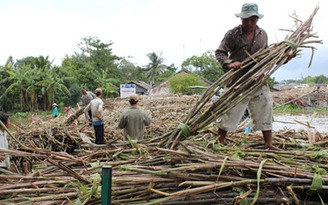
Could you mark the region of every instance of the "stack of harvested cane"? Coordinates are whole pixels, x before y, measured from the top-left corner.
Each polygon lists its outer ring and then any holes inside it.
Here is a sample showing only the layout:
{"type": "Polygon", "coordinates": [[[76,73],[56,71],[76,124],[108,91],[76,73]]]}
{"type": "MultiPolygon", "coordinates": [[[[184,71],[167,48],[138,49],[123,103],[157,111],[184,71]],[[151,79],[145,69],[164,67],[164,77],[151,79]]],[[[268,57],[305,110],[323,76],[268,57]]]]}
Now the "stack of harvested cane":
{"type": "Polygon", "coordinates": [[[100,204],[101,168],[103,164],[112,165],[113,171],[112,204],[119,204],[208,204],[240,204],[250,202],[258,204],[309,204],[314,205],[328,203],[327,151],[301,150],[280,151],[274,152],[261,149],[249,149],[243,151],[237,149],[211,148],[201,141],[187,140],[181,142],[181,150],[171,150],[145,144],[138,144],[138,154],[130,154],[137,150],[122,143],[115,143],[106,150],[101,150],[73,155],[35,148],[26,148],[26,151],[11,151],[11,155],[23,156],[37,162],[30,174],[24,175],[17,173],[0,174],[0,204],[100,204]]]}
{"type": "Polygon", "coordinates": [[[313,13],[308,20],[295,26],[297,26],[296,30],[281,43],[274,44],[265,49],[263,49],[254,54],[242,62],[243,66],[239,69],[247,69],[251,66],[253,67],[228,89],[224,93],[221,97],[216,100],[210,107],[205,106],[216,92],[219,87],[223,87],[227,82],[230,79],[240,71],[238,70],[235,71],[231,70],[224,75],[209,87],[185,120],[177,129],[163,136],[164,137],[170,137],[166,143],[166,147],[174,148],[183,137],[185,138],[193,134],[213,122],[255,91],[281,66],[287,63],[290,52],[295,52],[296,55],[300,50],[298,48],[311,48],[313,53],[314,47],[309,46],[309,44],[319,44],[323,42],[320,40],[311,40],[318,37],[312,32],[312,21],[317,12],[320,7],[316,7],[313,13]]]}

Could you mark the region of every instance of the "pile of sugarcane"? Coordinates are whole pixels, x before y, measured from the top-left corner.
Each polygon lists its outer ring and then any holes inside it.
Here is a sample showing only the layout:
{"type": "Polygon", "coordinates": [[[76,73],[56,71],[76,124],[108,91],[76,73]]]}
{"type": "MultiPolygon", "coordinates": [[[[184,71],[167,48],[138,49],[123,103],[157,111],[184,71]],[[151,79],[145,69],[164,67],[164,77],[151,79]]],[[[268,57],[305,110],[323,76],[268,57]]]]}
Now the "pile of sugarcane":
{"type": "Polygon", "coordinates": [[[6,152],[15,157],[23,157],[34,162],[33,167],[29,173],[25,174],[20,169],[15,172],[0,170],[0,204],[100,204],[101,175],[101,167],[106,164],[113,166],[112,204],[239,204],[251,202],[258,204],[323,204],[328,202],[328,172],[328,135],[321,141],[311,146],[302,134],[288,131],[281,136],[277,136],[274,144],[283,143],[287,151],[266,151],[262,147],[258,148],[260,136],[238,135],[229,140],[229,146],[223,146],[216,143],[207,135],[192,137],[180,143],[179,150],[166,149],[157,147],[155,143],[148,142],[131,144],[125,141],[117,141],[101,149],[95,150],[86,150],[73,155],[63,152],[54,152],[40,148],[24,147],[20,151],[14,150],[5,151],[0,149],[1,154],[6,152]]]}
{"type": "Polygon", "coordinates": [[[231,70],[225,74],[209,87],[181,125],[177,128],[169,133],[165,134],[163,137],[167,138],[166,147],[174,148],[183,139],[187,138],[216,120],[248,96],[253,93],[262,86],[273,73],[280,67],[288,62],[288,58],[292,53],[296,54],[300,52],[300,48],[311,48],[313,53],[314,48],[308,44],[319,44],[323,42],[320,40],[312,40],[318,38],[312,31],[312,21],[317,12],[320,7],[316,7],[314,11],[307,21],[303,22],[295,18],[297,22],[295,30],[280,43],[272,44],[267,48],[260,50],[243,61],[241,69],[235,70],[231,70]],[[208,107],[207,104],[220,87],[223,88],[230,79],[244,71],[244,70],[248,70],[243,76],[227,89],[225,91],[215,102],[208,107]]]}

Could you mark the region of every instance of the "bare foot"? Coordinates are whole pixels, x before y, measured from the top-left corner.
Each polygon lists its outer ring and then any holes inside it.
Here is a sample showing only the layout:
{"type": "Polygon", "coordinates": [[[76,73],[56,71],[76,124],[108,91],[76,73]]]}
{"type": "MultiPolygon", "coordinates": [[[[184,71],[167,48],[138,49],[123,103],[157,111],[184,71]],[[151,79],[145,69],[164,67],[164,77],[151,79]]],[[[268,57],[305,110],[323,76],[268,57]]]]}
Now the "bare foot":
{"type": "Polygon", "coordinates": [[[272,145],[266,145],[266,148],[270,150],[281,151],[283,150],[279,148],[272,145]]]}

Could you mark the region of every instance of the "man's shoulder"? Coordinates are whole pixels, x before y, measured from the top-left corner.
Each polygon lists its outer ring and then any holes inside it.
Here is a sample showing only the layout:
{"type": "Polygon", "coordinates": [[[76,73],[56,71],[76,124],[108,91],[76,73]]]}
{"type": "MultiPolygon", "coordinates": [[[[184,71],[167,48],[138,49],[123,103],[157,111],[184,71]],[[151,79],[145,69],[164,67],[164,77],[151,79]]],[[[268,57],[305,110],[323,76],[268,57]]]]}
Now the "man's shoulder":
{"type": "Polygon", "coordinates": [[[93,99],[89,102],[92,102],[103,103],[103,100],[101,98],[97,97],[93,99]]]}
{"type": "Polygon", "coordinates": [[[237,34],[242,32],[242,30],[241,25],[237,25],[239,26],[236,26],[227,31],[226,34],[237,34]]]}
{"type": "Polygon", "coordinates": [[[95,94],[93,92],[89,91],[87,91],[87,95],[95,96],[95,94]]]}

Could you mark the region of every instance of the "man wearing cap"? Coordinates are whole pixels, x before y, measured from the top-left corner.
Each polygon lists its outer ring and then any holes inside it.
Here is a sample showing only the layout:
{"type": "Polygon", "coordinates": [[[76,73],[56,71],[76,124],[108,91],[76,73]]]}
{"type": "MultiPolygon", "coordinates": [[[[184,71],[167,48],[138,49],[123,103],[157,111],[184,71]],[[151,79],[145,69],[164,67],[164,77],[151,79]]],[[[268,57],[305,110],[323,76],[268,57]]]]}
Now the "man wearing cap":
{"type": "MultiPolygon", "coordinates": [[[[83,106],[87,106],[91,101],[92,100],[96,98],[96,96],[93,92],[89,91],[87,91],[83,86],[81,89],[82,95],[81,99],[82,103],[83,106]]],[[[92,114],[90,109],[88,113],[90,119],[92,119],[92,114]]]]}
{"type": "Polygon", "coordinates": [[[133,140],[142,140],[144,137],[144,126],[148,126],[150,124],[151,120],[151,119],[147,113],[143,110],[138,107],[139,96],[136,94],[132,94],[129,98],[130,108],[124,110],[120,117],[119,121],[118,128],[123,129],[124,129],[124,135],[126,138],[128,137],[133,140]]]}
{"type": "MultiPolygon", "coordinates": [[[[268,46],[268,40],[267,33],[261,28],[257,26],[257,21],[263,17],[263,15],[259,13],[257,4],[253,3],[246,3],[242,5],[241,13],[234,14],[241,19],[241,25],[237,26],[226,33],[218,48],[215,52],[216,57],[225,72],[229,71],[231,69],[237,70],[242,66],[241,62],[254,53],[268,46]]],[[[219,119],[219,129],[218,131],[220,143],[224,143],[227,132],[234,132],[237,128],[238,124],[242,118],[242,117],[247,107],[248,108],[253,121],[253,130],[261,130],[264,138],[265,147],[269,149],[275,150],[279,149],[272,145],[272,138],[273,100],[268,85],[264,84],[260,88],[237,105],[225,114],[219,119]]],[[[228,81],[226,87],[229,87],[234,84],[237,80],[247,72],[247,69],[241,71],[228,81]]]]}
{"type": "Polygon", "coordinates": [[[91,122],[94,128],[96,140],[95,141],[96,144],[104,144],[104,130],[103,111],[103,102],[101,98],[102,94],[102,90],[99,88],[98,87],[95,91],[96,98],[92,99],[85,109],[85,111],[84,109],[86,119],[91,122]],[[90,118],[89,113],[90,110],[92,114],[92,118],[90,118]]]}

